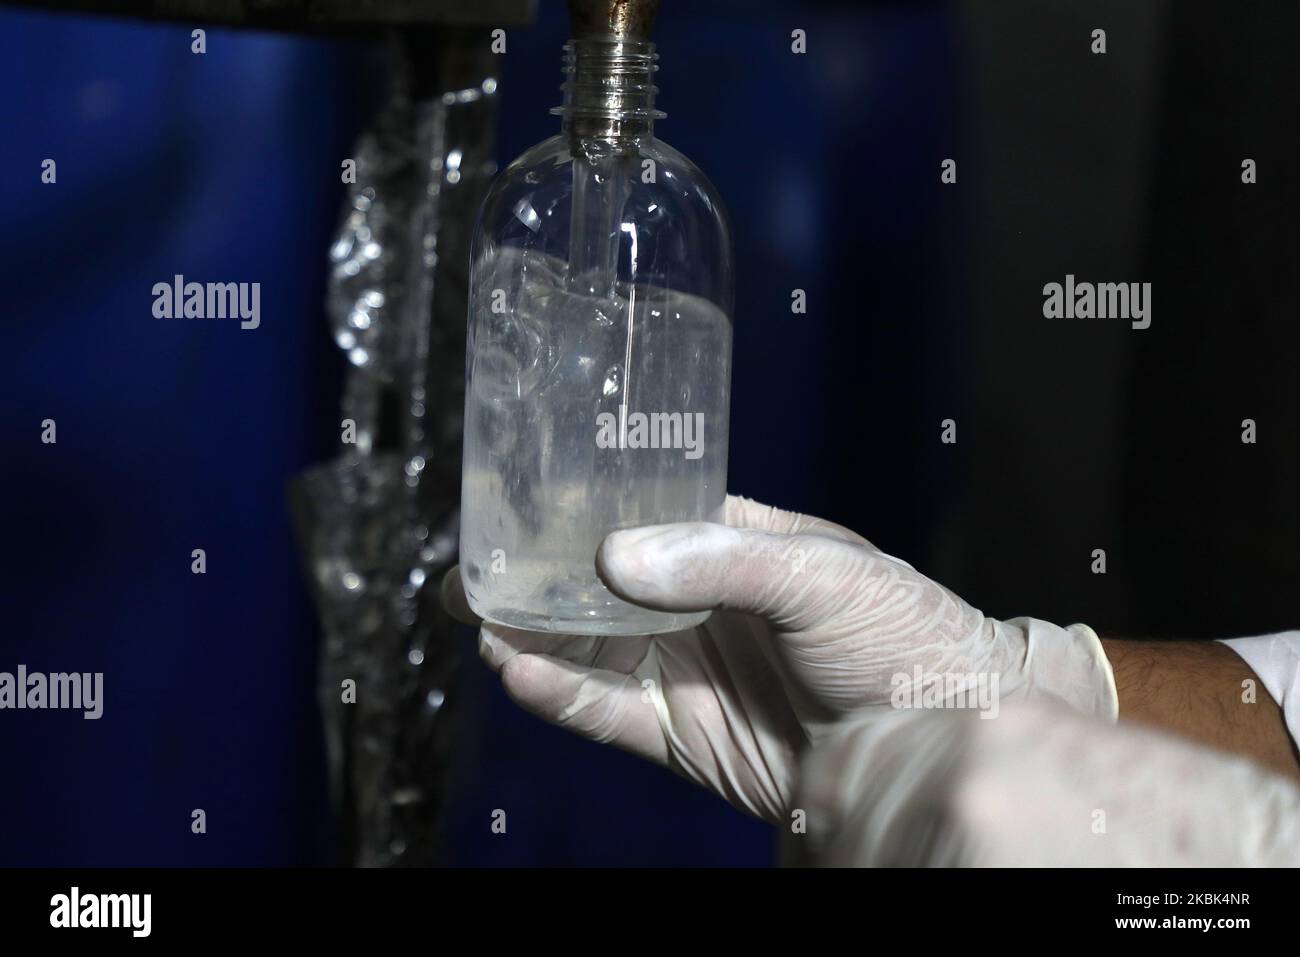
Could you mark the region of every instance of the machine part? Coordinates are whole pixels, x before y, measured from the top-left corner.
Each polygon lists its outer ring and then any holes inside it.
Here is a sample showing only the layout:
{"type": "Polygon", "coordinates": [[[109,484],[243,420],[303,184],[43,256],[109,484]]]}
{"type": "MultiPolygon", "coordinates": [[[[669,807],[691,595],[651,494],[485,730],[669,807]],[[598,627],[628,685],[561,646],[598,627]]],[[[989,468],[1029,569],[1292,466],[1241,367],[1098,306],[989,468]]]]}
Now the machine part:
{"type": "Polygon", "coordinates": [[[8,5],[33,7],[40,10],[192,22],[199,21],[204,25],[232,25],[263,29],[302,30],[354,29],[359,26],[480,26],[505,27],[526,25],[533,20],[536,0],[474,0],[473,4],[454,0],[93,0],[31,0],[27,2],[7,0],[8,5]]]}
{"type": "Polygon", "coordinates": [[[568,7],[571,24],[571,34],[574,39],[585,39],[595,37],[611,37],[626,41],[644,41],[649,39],[659,8],[659,0],[569,0],[568,7]]]}

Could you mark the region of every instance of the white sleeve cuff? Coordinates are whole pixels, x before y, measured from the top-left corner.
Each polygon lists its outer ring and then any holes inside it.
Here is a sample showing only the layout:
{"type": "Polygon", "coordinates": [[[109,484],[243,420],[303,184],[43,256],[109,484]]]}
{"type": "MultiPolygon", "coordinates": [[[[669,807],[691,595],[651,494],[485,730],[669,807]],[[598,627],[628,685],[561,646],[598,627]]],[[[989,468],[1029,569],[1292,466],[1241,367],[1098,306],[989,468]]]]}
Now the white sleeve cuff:
{"type": "Polygon", "coordinates": [[[1255,672],[1281,709],[1292,740],[1300,745],[1300,631],[1290,631],[1278,634],[1224,640],[1221,642],[1232,648],[1255,672]]]}

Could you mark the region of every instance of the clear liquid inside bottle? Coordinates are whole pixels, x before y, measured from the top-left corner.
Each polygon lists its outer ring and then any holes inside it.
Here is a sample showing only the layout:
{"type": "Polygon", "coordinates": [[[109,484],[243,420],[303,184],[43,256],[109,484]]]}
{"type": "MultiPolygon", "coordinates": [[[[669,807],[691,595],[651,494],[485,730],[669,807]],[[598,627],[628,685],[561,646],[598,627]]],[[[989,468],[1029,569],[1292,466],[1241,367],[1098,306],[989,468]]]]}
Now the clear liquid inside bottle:
{"type": "MultiPolygon", "coordinates": [[[[603,134],[587,142],[570,130],[531,151],[506,170],[487,200],[480,221],[471,276],[461,522],[461,575],[470,606],[486,619],[529,630],[574,634],[643,634],[677,630],[702,622],[709,613],[672,614],[636,607],[614,596],[597,577],[594,558],[603,537],[615,529],[682,521],[721,521],[725,495],[732,326],[730,240],[724,216],[708,181],[683,157],[653,137],[644,111],[621,106],[591,123],[603,134]]],[[[652,56],[645,43],[627,53],[619,46],[616,63],[645,64],[647,84],[652,56]]]]}

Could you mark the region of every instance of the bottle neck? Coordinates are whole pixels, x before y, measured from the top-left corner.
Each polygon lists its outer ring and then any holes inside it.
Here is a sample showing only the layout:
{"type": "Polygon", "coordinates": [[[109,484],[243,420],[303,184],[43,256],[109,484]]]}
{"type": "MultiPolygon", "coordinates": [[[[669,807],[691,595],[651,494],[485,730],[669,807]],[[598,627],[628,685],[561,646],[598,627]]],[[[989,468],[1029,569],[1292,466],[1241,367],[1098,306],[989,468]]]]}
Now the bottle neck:
{"type": "Polygon", "coordinates": [[[655,87],[652,80],[658,57],[653,43],[608,37],[585,37],[566,42],[563,63],[563,105],[550,111],[562,117],[561,130],[576,141],[595,140],[617,143],[633,140],[652,134],[654,121],[667,115],[654,108],[655,87]]]}

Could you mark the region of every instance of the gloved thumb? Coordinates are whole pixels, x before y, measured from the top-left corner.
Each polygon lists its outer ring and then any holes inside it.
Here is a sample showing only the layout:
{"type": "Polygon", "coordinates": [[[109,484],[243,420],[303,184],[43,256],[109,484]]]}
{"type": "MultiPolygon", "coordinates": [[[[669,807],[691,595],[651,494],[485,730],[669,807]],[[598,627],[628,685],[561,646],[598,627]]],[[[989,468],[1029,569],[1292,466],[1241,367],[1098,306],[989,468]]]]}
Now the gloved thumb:
{"type": "Polygon", "coordinates": [[[786,630],[807,630],[832,619],[848,603],[862,598],[861,590],[882,573],[909,567],[864,545],[816,533],[790,534],[701,522],[692,522],[615,531],[605,538],[596,555],[596,568],[603,581],[618,597],[660,611],[687,612],[723,609],[759,616],[786,630]]]}

